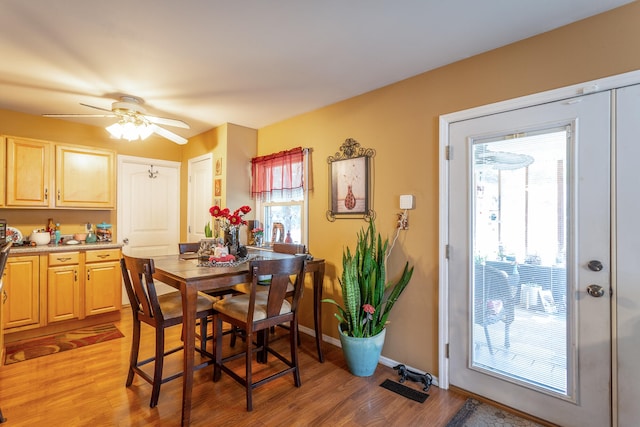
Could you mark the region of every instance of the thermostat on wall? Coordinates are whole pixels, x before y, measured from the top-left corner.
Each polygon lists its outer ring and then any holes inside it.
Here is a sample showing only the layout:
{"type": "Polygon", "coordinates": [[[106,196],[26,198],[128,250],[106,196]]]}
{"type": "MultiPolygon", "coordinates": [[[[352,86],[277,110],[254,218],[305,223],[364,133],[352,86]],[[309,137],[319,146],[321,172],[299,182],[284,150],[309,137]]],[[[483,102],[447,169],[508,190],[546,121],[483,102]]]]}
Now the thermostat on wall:
{"type": "Polygon", "coordinates": [[[415,207],[415,199],[413,195],[401,195],[400,198],[400,209],[414,209],[415,207]]]}

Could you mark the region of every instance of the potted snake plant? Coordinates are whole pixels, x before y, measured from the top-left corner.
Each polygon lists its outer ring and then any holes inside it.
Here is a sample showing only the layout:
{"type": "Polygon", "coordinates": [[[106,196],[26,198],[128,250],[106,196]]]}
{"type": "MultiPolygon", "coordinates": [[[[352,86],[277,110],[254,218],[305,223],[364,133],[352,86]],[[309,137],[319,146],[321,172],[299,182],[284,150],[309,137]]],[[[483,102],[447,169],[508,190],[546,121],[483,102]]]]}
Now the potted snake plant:
{"type": "Polygon", "coordinates": [[[347,247],[343,252],[343,272],[339,281],[342,292],[343,306],[331,298],[322,301],[333,304],[338,308],[335,315],[339,322],[339,335],[349,370],[356,376],[369,376],[373,374],[377,365],[384,342],[387,320],[392,308],[410,281],[413,271],[407,262],[399,279],[394,282],[386,282],[386,262],[388,246],[388,239],[383,239],[376,231],[373,219],[366,229],[361,229],[357,237],[356,247],[354,253],[347,247]]]}

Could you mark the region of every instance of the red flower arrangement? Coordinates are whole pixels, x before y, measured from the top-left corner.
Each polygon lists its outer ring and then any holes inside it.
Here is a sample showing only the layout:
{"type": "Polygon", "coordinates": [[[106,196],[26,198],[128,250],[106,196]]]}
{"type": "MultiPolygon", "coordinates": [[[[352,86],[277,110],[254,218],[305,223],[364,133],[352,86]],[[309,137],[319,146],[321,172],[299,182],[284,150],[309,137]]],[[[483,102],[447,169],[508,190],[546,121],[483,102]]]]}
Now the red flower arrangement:
{"type": "Polygon", "coordinates": [[[227,208],[222,209],[222,208],[216,205],[217,206],[212,206],[209,210],[210,215],[220,221],[221,226],[223,230],[227,231],[234,227],[238,227],[241,225],[247,225],[247,221],[243,219],[244,215],[251,212],[251,208],[246,205],[242,206],[238,209],[236,209],[233,213],[227,208]]]}

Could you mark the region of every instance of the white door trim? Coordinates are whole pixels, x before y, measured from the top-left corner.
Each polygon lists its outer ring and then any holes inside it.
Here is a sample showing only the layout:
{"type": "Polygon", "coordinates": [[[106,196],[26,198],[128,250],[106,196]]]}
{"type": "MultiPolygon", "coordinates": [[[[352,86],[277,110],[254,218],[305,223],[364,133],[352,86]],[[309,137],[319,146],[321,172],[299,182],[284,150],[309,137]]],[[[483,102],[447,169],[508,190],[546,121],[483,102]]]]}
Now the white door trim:
{"type": "MultiPolygon", "coordinates": [[[[438,345],[439,371],[438,369],[439,388],[449,389],[449,363],[447,355],[449,338],[449,294],[447,249],[449,244],[448,234],[449,224],[449,185],[448,181],[449,167],[446,157],[446,153],[449,142],[449,125],[454,122],[484,116],[561,100],[584,94],[609,90],[640,83],[640,70],[619,75],[591,81],[562,88],[465,110],[440,116],[439,123],[439,239],[439,334],[438,345]]],[[[613,362],[615,371],[615,358],[613,362]]],[[[615,323],[611,327],[615,329],[615,323]]]]}

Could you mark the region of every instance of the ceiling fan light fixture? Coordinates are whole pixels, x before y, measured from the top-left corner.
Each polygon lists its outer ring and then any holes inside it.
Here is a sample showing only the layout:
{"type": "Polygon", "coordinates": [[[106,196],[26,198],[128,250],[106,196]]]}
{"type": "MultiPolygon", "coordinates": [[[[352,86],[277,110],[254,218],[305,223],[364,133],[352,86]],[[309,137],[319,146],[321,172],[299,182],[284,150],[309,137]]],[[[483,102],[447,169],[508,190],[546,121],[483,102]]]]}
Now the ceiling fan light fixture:
{"type": "Polygon", "coordinates": [[[139,140],[137,139],[143,140],[150,136],[153,132],[153,129],[145,123],[138,123],[122,120],[107,127],[106,129],[111,135],[113,137],[117,139],[125,139],[129,141],[139,140]]]}

